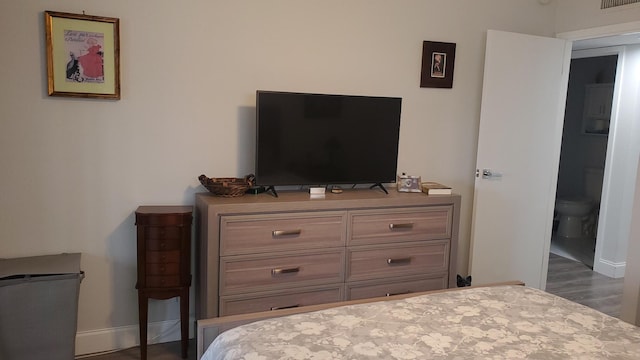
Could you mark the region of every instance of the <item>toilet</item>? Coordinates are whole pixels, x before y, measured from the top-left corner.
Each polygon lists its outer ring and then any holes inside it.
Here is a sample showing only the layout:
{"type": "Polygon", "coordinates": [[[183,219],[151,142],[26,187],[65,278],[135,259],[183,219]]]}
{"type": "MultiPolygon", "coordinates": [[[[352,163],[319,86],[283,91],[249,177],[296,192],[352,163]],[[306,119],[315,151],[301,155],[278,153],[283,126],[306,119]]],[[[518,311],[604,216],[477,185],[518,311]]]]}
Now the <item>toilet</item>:
{"type": "Polygon", "coordinates": [[[558,227],[556,235],[561,237],[574,238],[585,236],[585,222],[589,220],[591,215],[594,210],[599,208],[602,187],[603,169],[599,168],[585,168],[583,173],[584,179],[584,195],[575,197],[560,197],[556,199],[555,209],[559,217],[558,227]]]}

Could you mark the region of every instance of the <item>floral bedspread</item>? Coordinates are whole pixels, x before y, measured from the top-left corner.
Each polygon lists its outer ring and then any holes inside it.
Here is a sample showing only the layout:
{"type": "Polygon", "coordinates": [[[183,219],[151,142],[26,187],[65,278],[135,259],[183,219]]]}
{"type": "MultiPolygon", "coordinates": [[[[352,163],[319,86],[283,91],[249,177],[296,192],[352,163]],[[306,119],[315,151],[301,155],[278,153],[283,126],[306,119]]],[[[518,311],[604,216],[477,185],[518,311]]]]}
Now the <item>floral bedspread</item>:
{"type": "Polygon", "coordinates": [[[640,328],[581,305],[536,289],[519,286],[492,287],[464,289],[457,291],[426,295],[399,300],[349,306],[261,321],[237,327],[222,334],[211,344],[202,359],[207,360],[230,359],[262,360],[281,359],[546,359],[640,359],[640,328]]]}

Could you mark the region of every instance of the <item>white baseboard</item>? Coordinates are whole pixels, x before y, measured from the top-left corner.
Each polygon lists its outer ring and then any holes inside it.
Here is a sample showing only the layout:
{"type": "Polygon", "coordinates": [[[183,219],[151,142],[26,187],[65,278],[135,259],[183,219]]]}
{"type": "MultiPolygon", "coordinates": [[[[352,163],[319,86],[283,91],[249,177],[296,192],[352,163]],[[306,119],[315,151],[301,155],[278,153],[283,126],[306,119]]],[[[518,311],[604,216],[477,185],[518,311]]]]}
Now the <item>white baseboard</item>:
{"type": "MultiPolygon", "coordinates": [[[[131,326],[127,326],[88,331],[78,332],[76,338],[76,345],[75,349],[76,356],[113,351],[121,350],[140,345],[139,336],[139,327],[135,325],[131,326]]],[[[176,341],[180,341],[180,321],[176,319],[159,322],[148,323],[148,339],[147,344],[152,344],[176,341]]],[[[189,338],[193,338],[193,327],[189,326],[189,338]]],[[[194,324],[195,319],[190,319],[189,323],[194,324]]]]}
{"type": "Polygon", "coordinates": [[[596,263],[595,261],[593,270],[608,277],[615,278],[620,278],[624,277],[626,266],[626,262],[621,262],[617,263],[606,260],[601,258],[602,259],[596,259],[596,263]]]}

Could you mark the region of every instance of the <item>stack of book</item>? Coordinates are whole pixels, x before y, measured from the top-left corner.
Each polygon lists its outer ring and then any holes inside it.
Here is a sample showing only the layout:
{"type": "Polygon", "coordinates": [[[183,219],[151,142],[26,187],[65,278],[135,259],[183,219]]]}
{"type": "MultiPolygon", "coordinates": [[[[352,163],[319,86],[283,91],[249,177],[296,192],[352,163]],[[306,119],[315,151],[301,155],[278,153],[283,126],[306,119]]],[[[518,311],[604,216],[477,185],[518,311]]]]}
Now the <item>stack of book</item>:
{"type": "Polygon", "coordinates": [[[428,195],[451,195],[452,191],[451,187],[435,182],[422,182],[421,185],[422,192],[428,195]]]}

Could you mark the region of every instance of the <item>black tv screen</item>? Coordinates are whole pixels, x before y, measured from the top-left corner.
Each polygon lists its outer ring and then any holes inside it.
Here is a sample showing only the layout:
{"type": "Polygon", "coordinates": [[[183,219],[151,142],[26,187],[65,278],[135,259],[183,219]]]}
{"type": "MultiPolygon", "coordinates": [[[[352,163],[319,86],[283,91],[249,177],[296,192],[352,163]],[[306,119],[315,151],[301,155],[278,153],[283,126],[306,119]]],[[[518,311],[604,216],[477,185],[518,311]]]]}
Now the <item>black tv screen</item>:
{"type": "Polygon", "coordinates": [[[311,185],[318,186],[336,184],[377,184],[395,182],[396,178],[401,105],[402,98],[387,97],[316,94],[264,91],[256,92],[256,134],[257,138],[255,171],[256,185],[266,186],[289,185],[311,185]]]}

